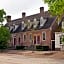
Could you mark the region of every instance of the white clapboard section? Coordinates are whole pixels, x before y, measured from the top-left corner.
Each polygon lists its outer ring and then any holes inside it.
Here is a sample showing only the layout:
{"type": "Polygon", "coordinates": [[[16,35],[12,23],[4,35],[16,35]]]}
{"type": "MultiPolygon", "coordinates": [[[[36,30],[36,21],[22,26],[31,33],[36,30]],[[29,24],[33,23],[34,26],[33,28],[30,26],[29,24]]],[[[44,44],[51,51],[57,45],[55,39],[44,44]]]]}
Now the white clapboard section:
{"type": "Polygon", "coordinates": [[[14,27],[13,31],[14,31],[20,26],[18,25],[14,25],[14,27]]]}
{"type": "Polygon", "coordinates": [[[34,18],[33,24],[35,25],[32,27],[36,28],[39,22],[39,20],[38,22],[36,18],[34,18]]]}
{"type": "Polygon", "coordinates": [[[42,16],[40,19],[40,27],[44,26],[44,25],[46,21],[46,18],[45,20],[42,16]]]}

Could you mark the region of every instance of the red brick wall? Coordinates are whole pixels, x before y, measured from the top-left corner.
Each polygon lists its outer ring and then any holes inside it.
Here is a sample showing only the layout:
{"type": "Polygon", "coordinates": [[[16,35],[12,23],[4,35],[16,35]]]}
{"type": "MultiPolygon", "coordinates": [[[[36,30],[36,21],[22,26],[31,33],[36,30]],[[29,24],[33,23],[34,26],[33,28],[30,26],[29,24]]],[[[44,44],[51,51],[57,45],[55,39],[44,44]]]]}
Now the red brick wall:
{"type": "MultiPolygon", "coordinates": [[[[23,32],[17,33],[12,34],[12,39],[13,37],[14,34],[16,37],[16,41],[17,39],[16,44],[16,45],[20,45],[29,46],[32,44],[34,44],[30,42],[29,38],[29,34],[32,34],[32,39],[34,39],[34,36],[40,36],[41,40],[40,38],[40,45],[44,46],[48,45],[46,46],[50,46],[51,42],[51,33],[50,29],[45,29],[41,30],[35,30],[37,31],[33,30],[35,31],[29,31],[25,32],[21,33],[23,32]],[[46,32],[46,40],[44,42],[42,39],[42,32],[46,32]],[[26,41],[23,41],[23,34],[26,34],[27,38],[26,41]],[[18,38],[19,40],[19,36],[21,40],[20,39],[20,44],[18,40],[18,38]]],[[[13,42],[11,39],[11,45],[13,42]]]]}

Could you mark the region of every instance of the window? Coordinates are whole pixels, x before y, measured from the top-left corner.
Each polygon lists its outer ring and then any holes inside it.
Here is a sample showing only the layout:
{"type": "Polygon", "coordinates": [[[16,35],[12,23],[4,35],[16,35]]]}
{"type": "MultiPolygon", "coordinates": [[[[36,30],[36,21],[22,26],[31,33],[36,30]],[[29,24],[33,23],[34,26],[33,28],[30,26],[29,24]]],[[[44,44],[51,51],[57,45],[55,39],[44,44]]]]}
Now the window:
{"type": "Polygon", "coordinates": [[[30,34],[29,37],[30,40],[32,40],[32,34],[30,34]]]}
{"type": "Polygon", "coordinates": [[[26,35],[24,33],[23,40],[26,41],[26,35]]]}
{"type": "Polygon", "coordinates": [[[18,40],[18,41],[20,45],[20,36],[18,40]]]}
{"type": "Polygon", "coordinates": [[[43,32],[42,35],[42,40],[46,40],[46,32],[43,32]]]}
{"type": "Polygon", "coordinates": [[[46,21],[46,18],[45,20],[42,16],[40,19],[40,26],[44,26],[44,25],[46,21]]]}
{"type": "Polygon", "coordinates": [[[14,38],[14,47],[16,44],[16,38],[14,38]]]}
{"type": "Polygon", "coordinates": [[[22,31],[24,28],[24,21],[22,21],[22,31]]]}

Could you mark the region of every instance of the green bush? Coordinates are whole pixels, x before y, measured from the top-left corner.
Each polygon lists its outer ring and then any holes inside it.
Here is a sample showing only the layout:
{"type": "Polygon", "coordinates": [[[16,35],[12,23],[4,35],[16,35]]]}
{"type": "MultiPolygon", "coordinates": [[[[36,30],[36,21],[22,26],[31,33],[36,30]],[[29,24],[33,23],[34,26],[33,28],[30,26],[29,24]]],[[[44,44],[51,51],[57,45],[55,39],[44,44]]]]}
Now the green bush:
{"type": "Polygon", "coordinates": [[[43,51],[48,51],[49,50],[49,46],[43,46],[43,51]]]}
{"type": "Polygon", "coordinates": [[[0,49],[2,50],[7,48],[7,46],[1,46],[0,44],[0,49]]]}
{"type": "Polygon", "coordinates": [[[25,46],[16,46],[16,50],[24,50],[25,46]]]}
{"type": "Polygon", "coordinates": [[[36,45],[36,50],[39,51],[48,51],[49,50],[49,46],[42,46],[38,45],[37,47],[36,45]]]}

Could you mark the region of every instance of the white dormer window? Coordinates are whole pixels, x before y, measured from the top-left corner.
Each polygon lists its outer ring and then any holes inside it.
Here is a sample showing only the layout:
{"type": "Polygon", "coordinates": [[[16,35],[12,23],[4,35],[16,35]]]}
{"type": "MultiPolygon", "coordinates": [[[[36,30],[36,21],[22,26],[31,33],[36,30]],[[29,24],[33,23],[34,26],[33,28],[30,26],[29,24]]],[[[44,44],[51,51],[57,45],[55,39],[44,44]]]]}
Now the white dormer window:
{"type": "Polygon", "coordinates": [[[28,20],[28,23],[30,23],[30,20],[28,20]]]}
{"type": "Polygon", "coordinates": [[[32,25],[32,21],[31,23],[29,19],[28,21],[28,30],[32,25]]]}
{"type": "Polygon", "coordinates": [[[35,17],[34,20],[35,23],[37,21],[35,17]]]}
{"type": "Polygon", "coordinates": [[[33,24],[35,29],[37,27],[38,23],[37,19],[35,17],[34,19],[34,23],[33,24]]]}
{"type": "Polygon", "coordinates": [[[40,19],[40,26],[44,26],[44,25],[46,21],[46,18],[45,20],[42,16],[40,19]]]}
{"type": "Polygon", "coordinates": [[[9,28],[10,32],[14,27],[12,26],[10,26],[9,28]]]}
{"type": "Polygon", "coordinates": [[[23,20],[22,22],[22,30],[24,30],[24,29],[27,25],[23,20]]]}
{"type": "Polygon", "coordinates": [[[12,24],[14,25],[12,26],[11,27],[11,31],[13,28],[13,32],[14,31],[17,29],[19,25],[12,24]]]}
{"type": "Polygon", "coordinates": [[[24,28],[24,21],[22,21],[22,31],[24,28]]]}
{"type": "Polygon", "coordinates": [[[15,25],[13,30],[15,31],[18,27],[18,25],[15,25]]]}

